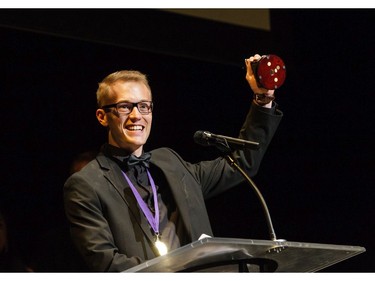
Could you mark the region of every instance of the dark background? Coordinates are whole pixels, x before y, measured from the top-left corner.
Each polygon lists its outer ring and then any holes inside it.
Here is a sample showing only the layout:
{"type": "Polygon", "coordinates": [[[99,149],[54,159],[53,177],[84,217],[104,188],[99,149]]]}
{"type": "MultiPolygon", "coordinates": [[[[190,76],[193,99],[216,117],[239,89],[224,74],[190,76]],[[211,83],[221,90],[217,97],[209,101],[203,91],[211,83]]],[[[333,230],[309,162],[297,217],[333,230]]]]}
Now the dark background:
{"type": "MultiPolygon", "coordinates": [[[[13,10],[1,9],[0,13],[1,95],[1,154],[0,209],[6,214],[12,238],[24,259],[35,265],[36,271],[81,271],[77,264],[69,266],[69,245],[65,233],[66,224],[62,206],[62,186],[68,175],[70,163],[79,152],[97,150],[106,139],[106,134],[95,118],[97,83],[110,73],[122,69],[137,69],[148,75],[153,92],[155,107],[152,132],[146,150],[166,145],[176,150],[190,162],[217,157],[219,153],[215,148],[198,146],[193,140],[194,131],[201,130],[236,137],[251,103],[251,91],[245,79],[244,59],[254,54],[277,54],[285,61],[287,68],[287,81],[276,93],[279,106],[285,116],[263,161],[259,172],[254,178],[268,205],[277,237],[292,241],[361,246],[366,248],[366,252],[323,270],[337,272],[372,272],[374,268],[374,199],[373,184],[375,127],[374,122],[374,35],[375,11],[363,9],[271,9],[271,32],[172,14],[164,11],[148,9],[83,9],[53,10],[43,9],[13,10]]],[[[207,203],[215,235],[221,237],[268,239],[268,232],[259,202],[251,188],[243,184],[207,203]]]]}

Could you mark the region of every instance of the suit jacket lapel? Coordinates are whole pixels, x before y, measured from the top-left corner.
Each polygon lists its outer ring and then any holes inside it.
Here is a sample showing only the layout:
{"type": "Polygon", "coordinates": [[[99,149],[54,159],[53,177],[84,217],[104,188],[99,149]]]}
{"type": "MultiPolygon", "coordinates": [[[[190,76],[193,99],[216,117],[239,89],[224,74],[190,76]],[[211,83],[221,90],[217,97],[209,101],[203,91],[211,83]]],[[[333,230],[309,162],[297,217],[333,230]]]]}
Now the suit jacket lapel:
{"type": "Polygon", "coordinates": [[[208,217],[206,217],[206,212],[205,207],[202,203],[204,198],[198,198],[202,193],[189,192],[188,189],[193,187],[191,183],[187,180],[187,175],[175,168],[177,166],[170,163],[170,158],[164,159],[164,156],[153,152],[152,153],[151,163],[155,165],[155,161],[157,162],[157,166],[161,169],[169,185],[183,220],[184,224],[189,236],[192,241],[197,240],[204,230],[204,234],[212,235],[212,231],[210,226],[208,217]],[[200,227],[193,227],[198,225],[200,227]]]}
{"type": "Polygon", "coordinates": [[[148,224],[146,219],[141,220],[144,216],[142,212],[139,208],[133,194],[131,189],[122,174],[120,167],[113,161],[109,159],[103,155],[98,155],[97,158],[98,162],[104,172],[104,176],[111,184],[116,190],[121,197],[128,206],[131,212],[144,233],[149,240],[150,241],[150,245],[154,245],[154,238],[151,232],[148,224]],[[142,213],[141,216],[137,214],[142,213]]]}
{"type": "MultiPolygon", "coordinates": [[[[160,161],[159,161],[157,166],[162,172],[166,180],[168,185],[171,190],[177,206],[183,219],[184,224],[190,238],[191,236],[191,218],[189,214],[190,206],[190,202],[185,189],[184,188],[184,175],[181,175],[181,173],[176,173],[176,171],[169,168],[172,166],[166,165],[160,161]]],[[[152,164],[155,165],[152,160],[151,161],[152,164]]]]}

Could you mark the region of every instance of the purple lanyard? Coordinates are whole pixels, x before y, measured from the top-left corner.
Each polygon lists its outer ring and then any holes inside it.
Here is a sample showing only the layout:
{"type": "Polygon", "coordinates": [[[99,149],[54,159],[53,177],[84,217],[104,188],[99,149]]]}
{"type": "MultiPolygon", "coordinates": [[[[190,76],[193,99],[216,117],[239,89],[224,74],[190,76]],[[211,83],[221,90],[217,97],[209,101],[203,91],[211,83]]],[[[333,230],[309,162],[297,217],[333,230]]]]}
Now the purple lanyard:
{"type": "Polygon", "coordinates": [[[147,173],[152,189],[154,199],[155,217],[152,214],[150,210],[144,201],[135,187],[131,182],[127,175],[122,170],[122,172],[130,187],[139,205],[147,219],[154,231],[157,236],[159,235],[159,209],[158,204],[156,187],[151,175],[148,170],[149,169],[146,169],[147,173]]]}

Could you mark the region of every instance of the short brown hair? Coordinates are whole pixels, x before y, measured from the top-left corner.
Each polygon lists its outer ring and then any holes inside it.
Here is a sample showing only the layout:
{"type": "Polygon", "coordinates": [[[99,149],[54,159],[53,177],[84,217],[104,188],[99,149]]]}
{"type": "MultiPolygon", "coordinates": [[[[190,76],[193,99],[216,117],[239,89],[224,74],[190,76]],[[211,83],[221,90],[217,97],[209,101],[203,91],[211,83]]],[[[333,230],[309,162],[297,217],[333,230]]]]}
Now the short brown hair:
{"type": "Polygon", "coordinates": [[[110,86],[116,82],[119,81],[125,81],[123,82],[131,81],[140,82],[144,84],[150,91],[151,94],[151,89],[149,85],[148,80],[146,75],[138,71],[130,70],[121,70],[123,71],[118,71],[110,74],[103,79],[99,84],[99,86],[96,93],[98,107],[101,107],[104,99],[110,95],[110,86]]]}

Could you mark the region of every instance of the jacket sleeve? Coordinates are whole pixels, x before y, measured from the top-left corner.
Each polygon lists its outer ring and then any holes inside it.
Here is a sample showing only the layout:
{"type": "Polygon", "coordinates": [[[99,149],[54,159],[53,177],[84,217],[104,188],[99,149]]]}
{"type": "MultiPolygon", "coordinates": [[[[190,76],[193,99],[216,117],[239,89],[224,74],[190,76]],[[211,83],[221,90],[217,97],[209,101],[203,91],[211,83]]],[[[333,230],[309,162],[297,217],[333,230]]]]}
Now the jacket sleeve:
{"type": "MultiPolygon", "coordinates": [[[[259,143],[259,149],[254,150],[250,149],[237,150],[232,153],[233,158],[242,169],[251,177],[257,173],[264,155],[282,119],[283,113],[277,109],[276,105],[270,109],[263,108],[253,103],[247,115],[239,134],[239,138],[259,143]]],[[[211,161],[203,161],[193,165],[187,164],[193,175],[200,184],[205,199],[208,199],[233,187],[244,181],[243,176],[231,166],[223,156],[211,161]]]]}
{"type": "Polygon", "coordinates": [[[281,121],[283,114],[280,110],[277,109],[277,104],[274,103],[274,107],[270,109],[261,107],[252,102],[252,105],[239,134],[239,138],[246,140],[257,142],[259,143],[259,150],[246,149],[239,151],[235,151],[233,155],[237,160],[241,167],[246,170],[249,176],[254,176],[259,170],[261,162],[272,139],[281,121]]]}

